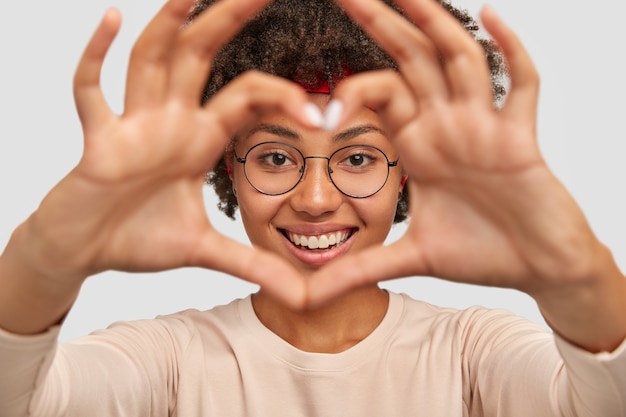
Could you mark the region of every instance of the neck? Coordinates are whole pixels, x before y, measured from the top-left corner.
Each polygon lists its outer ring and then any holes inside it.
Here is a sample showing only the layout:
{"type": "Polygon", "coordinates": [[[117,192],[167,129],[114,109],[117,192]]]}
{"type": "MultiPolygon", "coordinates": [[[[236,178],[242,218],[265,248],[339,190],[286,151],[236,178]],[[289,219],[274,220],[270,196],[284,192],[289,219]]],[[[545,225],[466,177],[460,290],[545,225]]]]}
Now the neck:
{"type": "Polygon", "coordinates": [[[298,349],[309,352],[330,353],[337,353],[346,350],[355,345],[365,338],[379,325],[387,311],[388,303],[388,294],[376,285],[356,289],[321,307],[313,310],[299,311],[290,310],[261,291],[253,295],[252,301],[255,312],[260,321],[270,330],[298,349]]]}

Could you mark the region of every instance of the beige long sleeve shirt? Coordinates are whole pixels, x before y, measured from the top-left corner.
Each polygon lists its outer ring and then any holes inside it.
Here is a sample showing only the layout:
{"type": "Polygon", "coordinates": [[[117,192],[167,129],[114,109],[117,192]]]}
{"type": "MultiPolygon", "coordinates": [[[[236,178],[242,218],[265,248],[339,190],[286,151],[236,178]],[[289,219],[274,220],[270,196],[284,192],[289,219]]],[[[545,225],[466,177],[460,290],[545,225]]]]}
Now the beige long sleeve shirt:
{"type": "Polygon", "coordinates": [[[541,328],[507,312],[476,307],[461,311],[437,307],[391,292],[388,311],[382,322],[366,339],[340,354],[304,353],[285,342],[262,325],[254,313],[250,297],[205,312],[190,310],[150,320],[118,323],[70,343],[57,345],[58,326],[41,335],[24,337],[0,331],[0,417],[169,417],[244,417],[365,417],[450,417],[461,416],[538,417],[561,416],[626,417],[626,342],[613,353],[591,354],[578,349],[541,328]]]}

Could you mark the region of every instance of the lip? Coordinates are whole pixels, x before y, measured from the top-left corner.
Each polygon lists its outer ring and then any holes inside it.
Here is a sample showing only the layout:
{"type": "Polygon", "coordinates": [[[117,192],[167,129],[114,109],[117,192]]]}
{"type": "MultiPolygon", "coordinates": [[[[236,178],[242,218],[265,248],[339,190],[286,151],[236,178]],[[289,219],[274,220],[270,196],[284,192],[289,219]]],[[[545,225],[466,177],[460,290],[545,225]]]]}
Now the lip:
{"type": "Polygon", "coordinates": [[[313,267],[320,267],[342,255],[350,249],[354,241],[354,237],[358,232],[358,228],[352,227],[322,227],[316,226],[310,227],[287,228],[279,228],[280,234],[287,248],[292,255],[303,264],[313,267]],[[327,249],[315,250],[306,249],[295,245],[285,234],[290,233],[305,235],[322,235],[344,230],[350,230],[350,236],[341,244],[327,249]]]}

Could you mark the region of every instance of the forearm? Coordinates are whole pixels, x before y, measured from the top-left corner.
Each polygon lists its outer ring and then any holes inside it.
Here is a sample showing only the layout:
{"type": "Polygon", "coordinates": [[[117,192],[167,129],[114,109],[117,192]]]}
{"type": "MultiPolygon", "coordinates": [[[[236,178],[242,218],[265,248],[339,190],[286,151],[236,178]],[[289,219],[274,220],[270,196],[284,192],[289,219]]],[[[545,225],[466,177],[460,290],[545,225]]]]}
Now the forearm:
{"type": "Polygon", "coordinates": [[[45,265],[36,265],[36,256],[37,248],[33,248],[34,244],[27,238],[28,232],[28,223],[23,223],[13,234],[4,252],[0,257],[0,324],[0,328],[15,334],[34,334],[42,332],[51,326],[60,322],[71,307],[78,294],[82,280],[78,279],[54,280],[51,274],[45,274],[45,265]]]}
{"type": "Polygon", "coordinates": [[[555,332],[571,343],[593,353],[605,351],[610,352],[617,348],[626,337],[626,279],[617,266],[610,252],[606,247],[599,245],[593,258],[591,266],[583,278],[572,280],[572,284],[545,290],[532,294],[546,320],[555,332]]]}

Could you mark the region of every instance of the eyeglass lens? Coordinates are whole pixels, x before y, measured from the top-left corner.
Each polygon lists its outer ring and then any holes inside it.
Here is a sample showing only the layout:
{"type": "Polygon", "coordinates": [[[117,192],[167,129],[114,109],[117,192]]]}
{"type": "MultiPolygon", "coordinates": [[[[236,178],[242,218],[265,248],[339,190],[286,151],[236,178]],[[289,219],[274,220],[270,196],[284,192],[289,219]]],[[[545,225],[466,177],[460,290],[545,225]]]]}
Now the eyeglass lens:
{"type": "Polygon", "coordinates": [[[245,175],[252,186],[260,192],[270,195],[280,195],[292,190],[302,178],[305,172],[306,160],[313,158],[328,159],[328,173],[333,184],[343,193],[351,197],[362,198],[373,195],[383,187],[387,180],[390,166],[395,166],[395,162],[391,163],[383,152],[378,148],[368,145],[352,145],[341,148],[334,152],[330,157],[318,156],[311,156],[305,157],[296,147],[280,142],[265,142],[256,145],[249,150],[244,158],[238,158],[238,161],[244,163],[245,175]]]}

